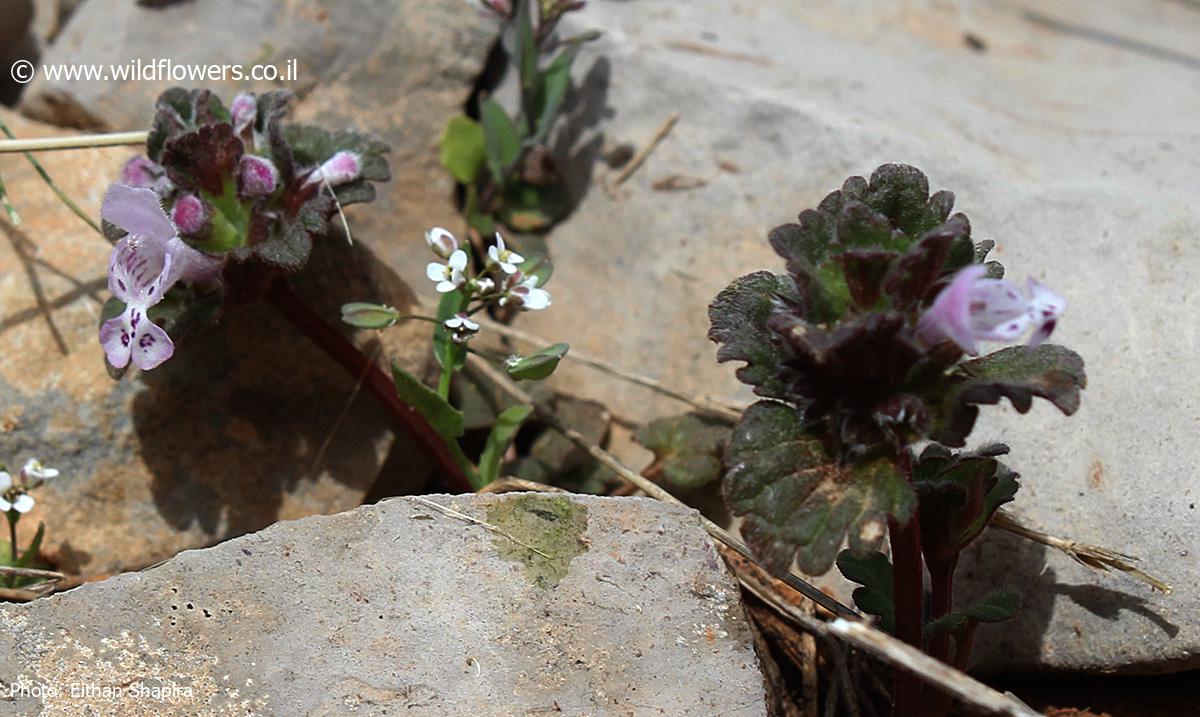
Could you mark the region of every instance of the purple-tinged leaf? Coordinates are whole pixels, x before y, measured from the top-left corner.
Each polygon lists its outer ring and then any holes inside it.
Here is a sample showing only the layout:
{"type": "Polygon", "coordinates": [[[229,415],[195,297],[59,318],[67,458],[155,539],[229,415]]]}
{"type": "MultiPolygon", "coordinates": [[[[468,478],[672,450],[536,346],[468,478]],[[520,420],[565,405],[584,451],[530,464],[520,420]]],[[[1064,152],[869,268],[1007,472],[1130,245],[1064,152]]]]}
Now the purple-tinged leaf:
{"type": "Polygon", "coordinates": [[[724,496],[734,514],[744,516],[743,533],[749,546],[767,570],[776,575],[786,572],[794,560],[801,570],[814,576],[827,572],[847,536],[851,550],[859,556],[877,548],[885,535],[888,515],[906,521],[917,504],[913,491],[888,457],[866,458],[850,464],[841,464],[815,435],[806,431],[795,408],[780,403],[762,401],[750,407],[734,430],[725,458],[724,496]]]}

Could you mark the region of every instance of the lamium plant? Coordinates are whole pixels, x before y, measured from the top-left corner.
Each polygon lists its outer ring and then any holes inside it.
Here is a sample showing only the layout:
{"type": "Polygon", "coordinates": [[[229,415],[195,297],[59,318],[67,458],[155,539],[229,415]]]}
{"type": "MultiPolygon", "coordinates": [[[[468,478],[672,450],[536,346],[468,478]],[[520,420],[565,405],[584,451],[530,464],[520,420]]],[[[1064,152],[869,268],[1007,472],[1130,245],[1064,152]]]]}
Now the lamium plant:
{"type": "Polygon", "coordinates": [[[238,305],[262,300],[276,309],[374,395],[431,460],[451,489],[470,490],[468,479],[433,425],[398,396],[390,379],[325,319],[302,302],[288,287],[287,276],[305,270],[314,242],[328,239],[347,227],[341,207],[375,198],[374,183],[390,179],[386,144],[363,134],[284,122],[293,96],[285,91],[238,95],[227,107],[212,91],[173,88],[160,95],[145,155],[132,158],[106,193],[101,210],[105,235],[114,243],[108,273],[109,300],[103,310],[99,338],[110,373],[119,378],[131,364],[148,372],[171,358],[183,336],[202,330],[238,305]]]}
{"type": "Polygon", "coordinates": [[[313,241],[328,234],[341,206],[374,199],[373,183],[390,179],[384,143],[356,133],[327,131],[318,127],[282,124],[292,98],[289,92],[238,95],[228,108],[211,91],[174,88],[160,96],[145,156],[134,157],[124,167],[119,181],[108,189],[101,210],[105,231],[116,244],[109,265],[108,285],[112,297],[104,308],[100,338],[110,370],[119,374],[131,363],[150,371],[174,355],[175,341],[190,329],[216,320],[226,304],[260,299],[281,275],[300,271],[308,261],[313,241]]]}
{"type": "MultiPolygon", "coordinates": [[[[987,259],[994,242],[973,240],[967,217],[952,211],[954,196],[946,190],[930,194],[926,176],[911,166],[887,164],[867,178],[853,177],[794,222],[772,230],[768,241],[785,263],[786,273],[757,272],[738,279],[719,294],[710,306],[710,338],[719,344],[718,361],[742,361],[736,375],[762,399],[746,410],[725,448],[722,491],[732,512],[744,517],[743,535],[763,566],[779,575],[795,564],[808,574],[824,574],[836,561],[846,577],[863,585],[854,594],[861,610],[879,616],[882,626],[944,661],[965,665],[975,624],[1009,618],[1019,605],[1016,593],[1004,588],[972,606],[953,606],[953,575],[959,555],[983,530],[997,509],[1015,497],[1018,476],[1000,462],[1008,447],[994,443],[963,451],[981,407],[1007,399],[1020,414],[1029,411],[1034,397],[1046,399],[1068,416],[1076,410],[1086,382],[1082,358],[1066,347],[1045,343],[1065,309],[1065,300],[1032,278],[1023,291],[1005,278],[1003,266],[987,259]],[[1014,343],[1026,335],[1026,343],[979,355],[984,342],[1014,343]],[[924,566],[928,567],[932,588],[928,616],[924,607],[924,566]],[[891,561],[877,550],[885,536],[891,539],[891,561]]],[[[949,703],[932,698],[922,703],[918,681],[899,678],[895,688],[896,714],[944,714],[949,703]]]]}

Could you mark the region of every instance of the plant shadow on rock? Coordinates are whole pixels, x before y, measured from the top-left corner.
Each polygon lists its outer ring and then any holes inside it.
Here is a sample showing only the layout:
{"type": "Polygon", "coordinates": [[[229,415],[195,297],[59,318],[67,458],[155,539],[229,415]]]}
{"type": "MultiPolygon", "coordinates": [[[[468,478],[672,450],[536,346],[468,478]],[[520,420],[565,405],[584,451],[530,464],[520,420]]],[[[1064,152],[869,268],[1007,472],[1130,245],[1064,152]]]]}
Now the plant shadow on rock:
{"type": "Polygon", "coordinates": [[[553,143],[553,155],[563,160],[562,172],[570,200],[570,212],[574,212],[582,202],[593,185],[593,168],[603,148],[606,138],[602,129],[588,135],[604,120],[611,120],[617,114],[608,102],[612,70],[611,62],[605,57],[599,57],[593,63],[581,81],[573,86],[564,104],[560,126],[553,143]]]}
{"type": "MultiPolygon", "coordinates": [[[[158,511],[173,526],[183,531],[196,525],[219,540],[260,529],[283,517],[345,509],[358,504],[382,473],[406,472],[391,482],[396,493],[422,488],[429,466],[404,435],[394,435],[391,420],[366,390],[356,394],[356,381],[267,304],[231,307],[216,326],[196,332],[181,344],[173,360],[139,377],[144,386],[134,401],[133,420],[143,458],[153,478],[152,491],[158,511]],[[341,487],[315,489],[310,496],[298,495],[289,506],[284,499],[326,474],[341,487]]],[[[290,279],[296,293],[322,317],[341,331],[339,306],[354,296],[374,296],[402,308],[413,303],[412,291],[361,242],[350,247],[342,236],[330,236],[315,244],[308,270],[290,279]]],[[[360,347],[367,356],[392,357],[395,347],[382,347],[377,337],[360,347]]]]}
{"type": "MultiPolygon", "coordinates": [[[[1021,608],[1013,620],[1002,624],[980,625],[973,662],[988,672],[1010,670],[1011,665],[1039,663],[1056,603],[1062,595],[1095,616],[1109,623],[1135,615],[1147,620],[1161,630],[1159,638],[1172,639],[1179,631],[1178,627],[1154,611],[1146,598],[1133,591],[1148,591],[1147,587],[1117,573],[1101,574],[1087,571],[1097,580],[1112,584],[1123,583],[1119,589],[1091,583],[1071,584],[1061,582],[1055,569],[1047,565],[1047,554],[1058,553],[1043,545],[997,530],[989,530],[963,555],[959,570],[962,594],[955,599],[967,604],[987,593],[992,582],[989,576],[1003,575],[1006,583],[1016,588],[1021,594],[1021,608]]],[[[1061,647],[1070,636],[1060,636],[1052,642],[1061,647]]],[[[1088,640],[1085,632],[1074,636],[1081,641],[1088,640]]]]}

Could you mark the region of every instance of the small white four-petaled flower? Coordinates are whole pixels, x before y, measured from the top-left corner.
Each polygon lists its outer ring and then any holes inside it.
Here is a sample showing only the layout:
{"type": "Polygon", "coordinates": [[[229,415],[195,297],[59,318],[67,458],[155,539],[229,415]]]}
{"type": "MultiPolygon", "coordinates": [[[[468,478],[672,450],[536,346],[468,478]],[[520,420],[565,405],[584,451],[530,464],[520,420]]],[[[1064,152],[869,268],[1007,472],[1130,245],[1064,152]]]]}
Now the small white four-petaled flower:
{"type": "Polygon", "coordinates": [[[33,508],[35,501],[27,492],[46,480],[56,477],[60,473],[55,469],[45,467],[36,459],[30,459],[23,467],[16,481],[8,472],[0,471],[0,512],[6,512],[14,510],[18,513],[27,513],[33,508]]]}
{"type": "Polygon", "coordinates": [[[443,326],[450,331],[452,340],[457,343],[465,343],[478,333],[480,325],[469,318],[467,314],[461,312],[453,316],[443,322],[443,326]]]}
{"type": "Polygon", "coordinates": [[[539,279],[536,275],[524,276],[518,271],[510,278],[510,282],[504,296],[500,298],[499,304],[503,306],[512,305],[519,309],[530,310],[543,310],[551,306],[551,296],[546,290],[538,288],[539,279]]]}
{"type": "Polygon", "coordinates": [[[465,271],[467,266],[468,260],[467,254],[461,250],[455,250],[450,255],[446,264],[431,262],[427,267],[427,277],[436,283],[436,290],[440,293],[448,293],[454,291],[465,283],[466,279],[465,271]]]}
{"type": "Polygon", "coordinates": [[[496,244],[488,248],[488,255],[490,262],[496,264],[507,274],[515,274],[518,270],[518,265],[524,262],[524,258],[520,255],[506,248],[503,237],[497,231],[496,236],[496,244]]]}

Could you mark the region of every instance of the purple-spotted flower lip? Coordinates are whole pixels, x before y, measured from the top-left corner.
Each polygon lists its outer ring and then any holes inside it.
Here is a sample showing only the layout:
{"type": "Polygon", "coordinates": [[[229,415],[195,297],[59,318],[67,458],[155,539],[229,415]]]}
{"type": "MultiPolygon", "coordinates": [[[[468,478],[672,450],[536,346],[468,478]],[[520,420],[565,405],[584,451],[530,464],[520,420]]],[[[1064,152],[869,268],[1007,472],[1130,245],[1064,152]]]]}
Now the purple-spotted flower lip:
{"type": "Polygon", "coordinates": [[[144,371],[155,368],[173,355],[174,347],[167,333],[148,318],[148,310],[161,301],[166,292],[181,278],[196,279],[210,278],[217,266],[216,261],[183,243],[175,226],[165,212],[156,193],[149,189],[114,184],[107,190],[101,209],[102,218],[128,233],[114,247],[109,263],[108,287],[111,294],[125,305],[124,312],[102,324],[99,338],[110,364],[117,368],[125,368],[131,361],[144,371]]]}
{"type": "Polygon", "coordinates": [[[1063,298],[1032,278],[1027,281],[1028,297],[1022,294],[1011,281],[986,278],[987,268],[976,264],[960,270],[940,293],[918,322],[917,339],[929,349],[945,340],[953,342],[969,355],[979,355],[979,341],[1010,342],[1018,340],[1031,327],[1035,328],[1026,344],[1029,349],[1035,348],[1049,337],[1067,304],[1063,298]]]}

